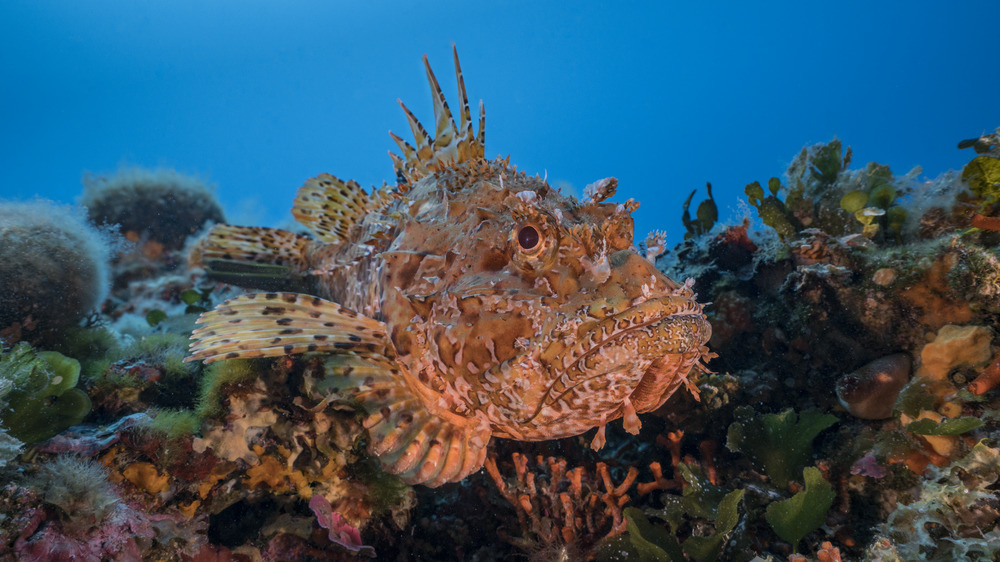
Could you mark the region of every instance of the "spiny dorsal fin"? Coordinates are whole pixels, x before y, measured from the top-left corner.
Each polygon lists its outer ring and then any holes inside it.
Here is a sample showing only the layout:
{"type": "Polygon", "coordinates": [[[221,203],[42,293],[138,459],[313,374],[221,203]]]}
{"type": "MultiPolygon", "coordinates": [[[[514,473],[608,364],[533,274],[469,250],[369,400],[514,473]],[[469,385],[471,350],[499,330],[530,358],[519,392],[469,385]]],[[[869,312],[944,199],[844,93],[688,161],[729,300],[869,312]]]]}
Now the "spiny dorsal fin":
{"type": "Polygon", "coordinates": [[[480,101],[480,128],[478,136],[474,134],[466,91],[457,53],[457,49],[453,47],[453,51],[460,104],[460,119],[457,126],[426,56],[424,62],[432,93],[436,126],[433,140],[405,104],[400,102],[416,140],[416,148],[394,134],[389,132],[403,153],[402,157],[390,152],[400,185],[400,191],[405,192],[419,179],[429,174],[470,161],[485,158],[485,107],[480,101]]]}
{"type": "Polygon", "coordinates": [[[223,359],[271,357],[320,351],[334,353],[340,350],[365,350],[379,353],[385,350],[386,340],[385,325],[327,300],[299,293],[255,293],[234,298],[224,302],[211,311],[202,314],[197,322],[203,326],[192,332],[191,354],[185,361],[202,360],[208,363],[223,359]]]}
{"type": "Polygon", "coordinates": [[[249,264],[265,264],[288,267],[293,273],[304,274],[309,268],[307,253],[312,241],[309,237],[278,229],[263,227],[244,227],[220,224],[214,226],[206,237],[199,242],[195,250],[198,254],[198,260],[203,264],[208,264],[213,261],[235,262],[249,264]]]}
{"type": "Polygon", "coordinates": [[[340,243],[346,238],[352,226],[361,220],[369,210],[370,199],[365,190],[356,182],[352,180],[345,182],[332,175],[325,173],[310,179],[299,189],[293,206],[292,213],[296,220],[308,228],[321,240],[330,243],[340,243]]]}

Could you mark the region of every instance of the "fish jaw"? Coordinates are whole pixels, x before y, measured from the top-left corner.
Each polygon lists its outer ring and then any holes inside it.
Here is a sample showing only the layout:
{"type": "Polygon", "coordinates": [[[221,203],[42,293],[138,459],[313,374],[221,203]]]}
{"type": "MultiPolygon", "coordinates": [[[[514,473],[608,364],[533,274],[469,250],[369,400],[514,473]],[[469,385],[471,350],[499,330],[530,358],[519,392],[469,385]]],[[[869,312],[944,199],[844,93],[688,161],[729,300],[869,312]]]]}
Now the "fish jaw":
{"type": "Polygon", "coordinates": [[[565,338],[554,341],[539,354],[525,353],[492,369],[485,377],[492,401],[488,413],[494,420],[495,435],[524,440],[543,440],[577,435],[595,426],[624,416],[627,429],[639,430],[636,414],[657,409],[681,386],[688,384],[688,376],[707,352],[705,345],[711,334],[711,329],[701,312],[701,305],[680,294],[650,299],[600,320],[582,323],[574,343],[567,346],[565,338]],[[530,380],[540,381],[535,385],[522,384],[530,380]]]}

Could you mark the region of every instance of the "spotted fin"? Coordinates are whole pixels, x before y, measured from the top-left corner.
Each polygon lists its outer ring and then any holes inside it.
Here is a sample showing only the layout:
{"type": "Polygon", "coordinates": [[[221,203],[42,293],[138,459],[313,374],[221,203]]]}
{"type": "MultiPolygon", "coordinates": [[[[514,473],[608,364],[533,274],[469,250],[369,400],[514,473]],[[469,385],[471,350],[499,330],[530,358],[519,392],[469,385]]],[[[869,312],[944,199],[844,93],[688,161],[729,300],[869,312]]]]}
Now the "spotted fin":
{"type": "Polygon", "coordinates": [[[229,225],[215,225],[206,237],[199,242],[193,253],[192,260],[205,267],[207,274],[214,279],[242,286],[264,289],[307,290],[309,285],[308,274],[309,270],[308,253],[313,241],[308,237],[278,229],[262,227],[244,227],[229,225]]]}
{"type": "Polygon", "coordinates": [[[393,360],[385,356],[365,351],[342,353],[325,359],[324,368],[327,377],[322,383],[328,390],[350,396],[360,404],[368,414],[364,422],[370,437],[369,452],[378,458],[385,471],[399,475],[402,480],[410,484],[423,484],[433,488],[445,483],[459,481],[482,467],[490,437],[487,423],[442,409],[434,411],[425,406],[433,396],[417,396],[416,391],[430,391],[417,383],[393,360]]]}
{"type": "Polygon", "coordinates": [[[223,261],[266,264],[287,267],[291,271],[303,273],[309,269],[307,253],[312,241],[309,237],[278,229],[263,227],[245,227],[220,224],[213,227],[205,239],[199,242],[198,249],[202,263],[214,261],[223,261]]]}
{"type": "MultiPolygon", "coordinates": [[[[299,222],[308,228],[316,237],[325,242],[336,244],[346,239],[351,228],[362,219],[369,210],[372,202],[365,189],[352,179],[346,182],[330,174],[322,174],[308,180],[299,190],[293,205],[292,214],[299,222]]],[[[376,199],[376,204],[381,205],[381,201],[376,199]]]]}
{"type": "Polygon", "coordinates": [[[202,325],[192,333],[191,355],[184,361],[202,360],[209,363],[222,359],[272,357],[318,351],[364,350],[378,352],[385,350],[386,344],[385,324],[360,315],[335,303],[316,297],[295,293],[255,293],[234,298],[224,302],[211,311],[202,314],[197,322],[202,325]]]}
{"type": "Polygon", "coordinates": [[[409,109],[400,101],[415,139],[416,147],[412,146],[397,135],[390,133],[402,152],[402,156],[390,152],[401,191],[405,192],[423,176],[465,163],[483,159],[485,152],[485,109],[481,101],[479,108],[479,134],[474,133],[464,81],[456,49],[452,48],[459,95],[459,122],[457,126],[425,54],[423,58],[432,93],[435,121],[435,135],[431,137],[409,109]]]}

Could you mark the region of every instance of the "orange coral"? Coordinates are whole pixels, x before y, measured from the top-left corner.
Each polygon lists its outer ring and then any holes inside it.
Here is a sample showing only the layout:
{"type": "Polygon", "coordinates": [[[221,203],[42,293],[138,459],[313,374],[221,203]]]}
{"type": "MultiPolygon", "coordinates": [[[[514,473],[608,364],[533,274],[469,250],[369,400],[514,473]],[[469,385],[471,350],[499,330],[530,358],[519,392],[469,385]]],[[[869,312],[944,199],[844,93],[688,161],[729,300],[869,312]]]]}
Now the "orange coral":
{"type": "Polygon", "coordinates": [[[661,464],[657,462],[650,463],[650,469],[654,477],[654,482],[642,483],[637,484],[637,490],[640,495],[645,495],[654,490],[667,490],[679,488],[681,484],[673,480],[667,479],[663,477],[661,464]]]}
{"type": "Polygon", "coordinates": [[[567,471],[567,460],[559,458],[537,456],[534,467],[529,467],[529,457],[516,452],[512,456],[515,473],[514,480],[505,479],[500,471],[495,457],[487,457],[485,468],[506,500],[515,508],[522,531],[522,537],[501,536],[518,547],[530,549],[539,544],[594,543],[603,538],[620,534],[626,527],[621,508],[629,501],[628,490],[634,485],[639,470],[631,466],[621,484],[614,485],[607,464],[597,463],[593,474],[581,466],[567,471]]]}

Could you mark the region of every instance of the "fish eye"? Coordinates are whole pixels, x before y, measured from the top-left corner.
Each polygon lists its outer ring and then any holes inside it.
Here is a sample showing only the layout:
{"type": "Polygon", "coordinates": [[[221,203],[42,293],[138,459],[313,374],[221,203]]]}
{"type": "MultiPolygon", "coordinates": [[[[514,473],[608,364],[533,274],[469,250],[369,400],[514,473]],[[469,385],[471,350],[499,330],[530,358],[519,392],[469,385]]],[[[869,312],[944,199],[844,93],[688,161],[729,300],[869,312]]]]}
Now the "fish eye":
{"type": "Polygon", "coordinates": [[[540,235],[537,229],[534,226],[528,225],[520,228],[517,234],[517,241],[522,250],[530,251],[536,248],[540,241],[540,235]]]}

